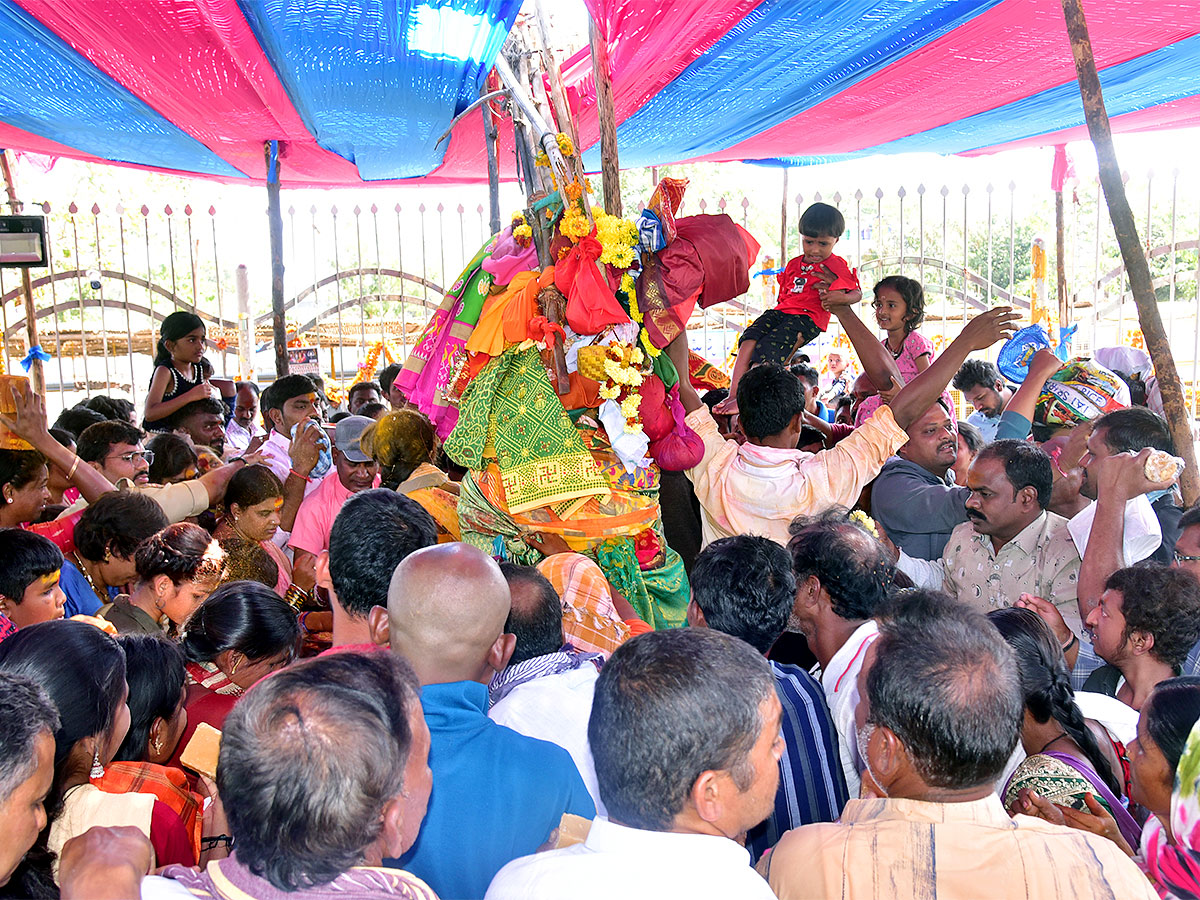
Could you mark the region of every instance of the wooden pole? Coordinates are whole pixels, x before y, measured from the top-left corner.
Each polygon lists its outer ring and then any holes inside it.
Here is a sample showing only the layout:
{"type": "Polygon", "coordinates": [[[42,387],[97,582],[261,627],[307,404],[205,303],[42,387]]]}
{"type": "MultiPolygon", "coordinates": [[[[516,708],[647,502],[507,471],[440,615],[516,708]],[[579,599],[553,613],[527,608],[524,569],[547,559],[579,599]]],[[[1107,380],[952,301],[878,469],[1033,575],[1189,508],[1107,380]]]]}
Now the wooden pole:
{"type": "MultiPolygon", "coordinates": [[[[483,119],[487,163],[489,194],[490,234],[494,235],[499,233],[501,229],[498,162],[497,149],[498,129],[490,105],[490,101],[486,101],[480,106],[483,119]]],[[[486,84],[480,91],[487,92],[486,84]]]]}
{"type": "MultiPolygon", "coordinates": [[[[25,315],[27,352],[40,344],[30,271],[28,267],[20,268],[25,315]]],[[[6,150],[0,150],[0,166],[2,170],[11,211],[14,215],[21,214],[23,205],[18,196],[9,156],[6,150]]],[[[33,390],[44,398],[46,391],[43,361],[34,356],[29,373],[33,390]]]]}
{"type": "Polygon", "coordinates": [[[623,216],[620,189],[620,181],[615,110],[606,40],[600,35],[594,20],[589,17],[589,31],[592,64],[597,96],[597,110],[599,118],[601,145],[601,170],[605,212],[618,217],[623,216]]]}
{"type": "Polygon", "coordinates": [[[780,236],[780,266],[786,265],[786,261],[788,257],[787,249],[788,245],[787,231],[788,193],[788,167],[783,167],[782,190],[781,213],[780,236]]]}
{"type": "Polygon", "coordinates": [[[1070,315],[1068,301],[1065,260],[1066,255],[1064,201],[1063,190],[1055,191],[1056,235],[1056,256],[1057,294],[1060,328],[1065,329],[1069,324],[1070,315]]]}
{"type": "Polygon", "coordinates": [[[272,282],[271,286],[273,334],[275,349],[276,378],[285,377],[289,372],[284,297],[283,230],[280,201],[280,176],[278,152],[278,141],[268,141],[264,147],[267,166],[267,190],[272,282]]]}
{"type": "MultiPolygon", "coordinates": [[[[551,47],[546,15],[543,6],[542,0],[535,0],[536,19],[539,29],[541,47],[540,52],[543,67],[548,76],[550,84],[550,97],[559,130],[568,135],[576,151],[568,162],[575,179],[582,186],[585,182],[586,178],[582,162],[577,125],[571,113],[561,75],[561,68],[551,47]]],[[[586,215],[592,221],[592,215],[587,190],[581,194],[581,201],[586,215]]]]}
{"type": "Polygon", "coordinates": [[[1176,450],[1186,463],[1180,482],[1184,505],[1192,506],[1200,495],[1200,475],[1197,471],[1189,418],[1180,379],[1158,308],[1148,263],[1138,237],[1135,220],[1126,196],[1116,155],[1081,0],[1061,0],[1076,69],[1088,130],[1096,152],[1100,180],[1137,309],[1140,325],[1161,389],[1166,417],[1176,450]]]}

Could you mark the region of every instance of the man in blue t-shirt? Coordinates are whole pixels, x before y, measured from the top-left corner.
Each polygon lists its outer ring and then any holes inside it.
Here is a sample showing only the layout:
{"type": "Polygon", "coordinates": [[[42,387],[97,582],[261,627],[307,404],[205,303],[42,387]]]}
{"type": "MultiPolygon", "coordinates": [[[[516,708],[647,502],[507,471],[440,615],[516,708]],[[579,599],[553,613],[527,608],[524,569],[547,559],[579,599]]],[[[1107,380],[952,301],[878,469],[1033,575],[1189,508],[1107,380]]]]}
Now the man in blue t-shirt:
{"type": "Polygon", "coordinates": [[[420,877],[441,897],[482,897],[496,872],[512,859],[534,853],[551,835],[565,812],[592,819],[595,806],[570,755],[561,747],[519,734],[488,719],[488,683],[509,661],[516,637],[503,631],[512,604],[508,585],[497,564],[481,551],[466,544],[450,543],[421,549],[407,556],[395,570],[388,594],[391,650],[407,658],[422,684],[421,700],[431,737],[429,760],[434,786],[417,841],[401,859],[383,861],[420,877]]]}

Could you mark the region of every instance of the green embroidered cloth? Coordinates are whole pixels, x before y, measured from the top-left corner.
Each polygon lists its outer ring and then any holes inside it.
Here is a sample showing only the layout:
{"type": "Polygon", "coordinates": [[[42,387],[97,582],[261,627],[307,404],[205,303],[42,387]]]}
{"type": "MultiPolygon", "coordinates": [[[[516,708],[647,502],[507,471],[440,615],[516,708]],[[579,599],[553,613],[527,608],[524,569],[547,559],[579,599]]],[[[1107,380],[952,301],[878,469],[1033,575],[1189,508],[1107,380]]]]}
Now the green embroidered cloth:
{"type": "Polygon", "coordinates": [[[523,350],[513,346],[487,364],[465,390],[459,405],[460,417],[444,448],[448,456],[473,471],[485,468],[485,448],[494,448],[509,513],[517,513],[567,500],[609,493],[608,483],[583,444],[552,387],[536,347],[531,346],[523,350]]]}

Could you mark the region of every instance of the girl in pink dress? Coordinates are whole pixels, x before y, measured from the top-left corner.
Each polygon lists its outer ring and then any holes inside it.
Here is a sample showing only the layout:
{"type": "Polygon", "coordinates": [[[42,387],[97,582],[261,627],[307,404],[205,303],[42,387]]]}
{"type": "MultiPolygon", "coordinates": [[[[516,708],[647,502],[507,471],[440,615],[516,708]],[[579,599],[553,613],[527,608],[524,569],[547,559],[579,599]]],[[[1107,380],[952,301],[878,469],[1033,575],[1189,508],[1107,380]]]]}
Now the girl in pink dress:
{"type": "MultiPolygon", "coordinates": [[[[933,344],[916,330],[924,318],[924,293],[920,283],[904,276],[887,276],[875,285],[873,306],[877,323],[886,333],[883,343],[895,358],[901,376],[906,384],[931,365],[933,354],[933,344]]],[[[865,399],[856,414],[855,425],[860,425],[873,414],[884,401],[894,395],[903,385],[893,384],[892,389],[865,399]]]]}

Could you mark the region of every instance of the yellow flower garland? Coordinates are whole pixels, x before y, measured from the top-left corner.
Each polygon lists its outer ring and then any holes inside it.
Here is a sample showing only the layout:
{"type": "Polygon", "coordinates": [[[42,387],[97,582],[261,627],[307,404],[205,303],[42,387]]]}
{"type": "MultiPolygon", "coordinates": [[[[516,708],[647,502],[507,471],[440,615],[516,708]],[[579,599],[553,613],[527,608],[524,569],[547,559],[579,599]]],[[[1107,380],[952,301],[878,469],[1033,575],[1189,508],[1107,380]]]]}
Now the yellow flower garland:
{"type": "Polygon", "coordinates": [[[610,264],[622,269],[627,269],[632,266],[636,258],[636,249],[638,242],[638,231],[635,223],[606,213],[597,208],[593,212],[598,238],[604,250],[599,258],[600,262],[610,264]]]}
{"type": "Polygon", "coordinates": [[[606,379],[599,391],[601,398],[617,402],[625,421],[625,433],[635,433],[641,430],[640,413],[641,396],[638,389],[645,379],[639,367],[645,362],[645,356],[637,346],[613,341],[609,343],[603,365],[606,379]]]}

